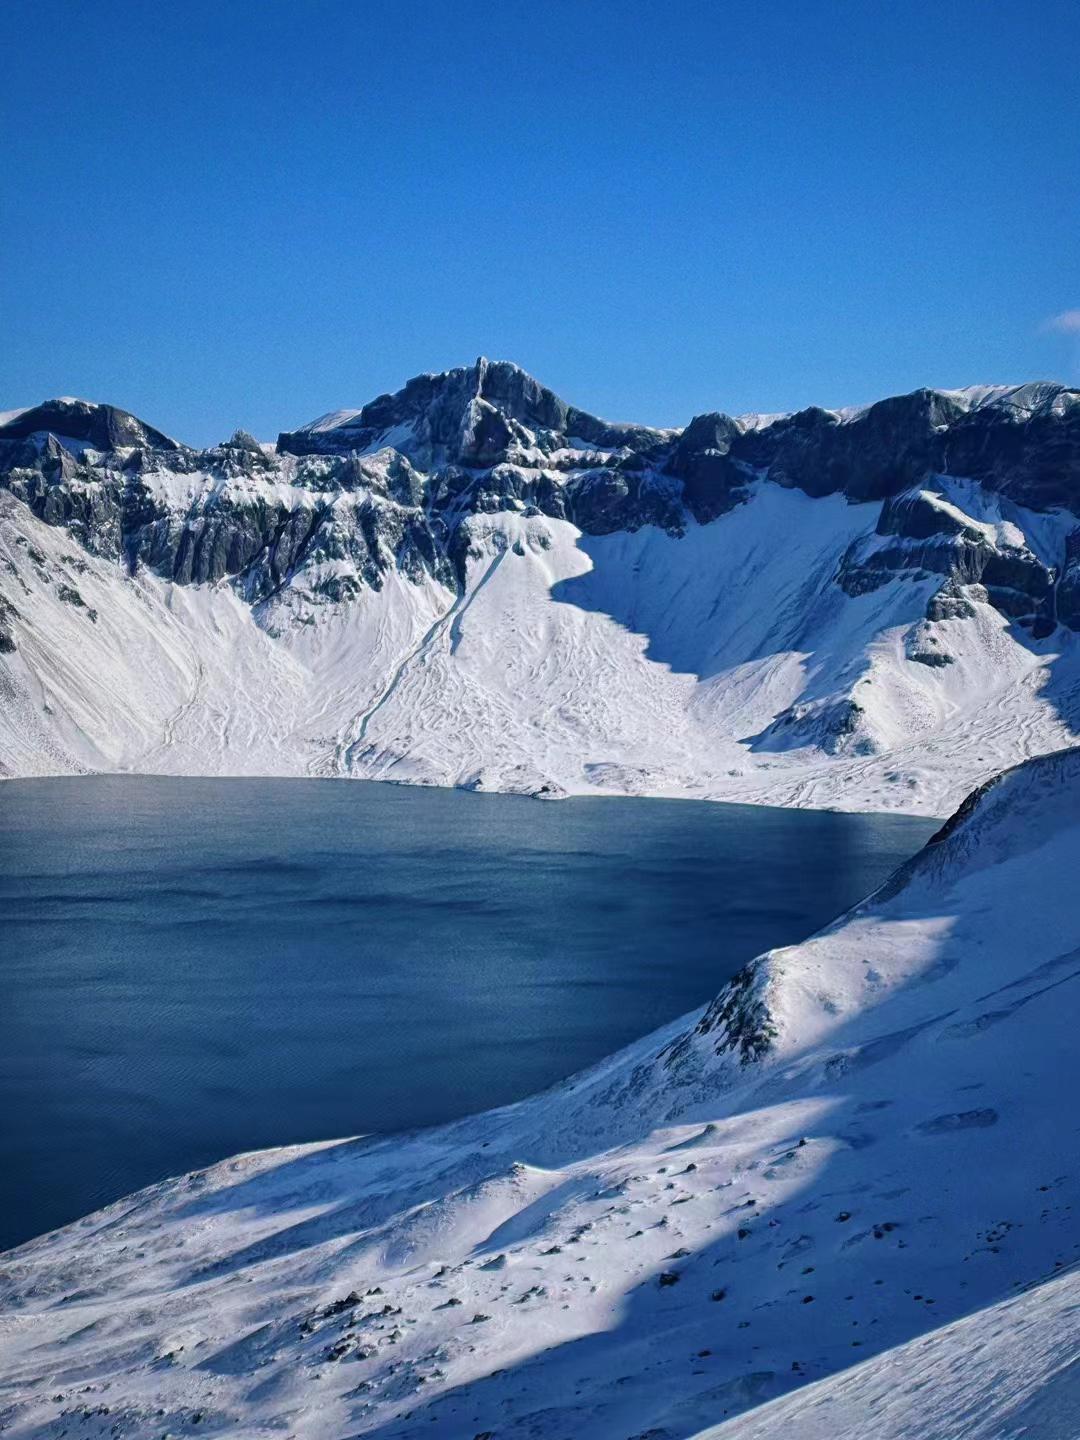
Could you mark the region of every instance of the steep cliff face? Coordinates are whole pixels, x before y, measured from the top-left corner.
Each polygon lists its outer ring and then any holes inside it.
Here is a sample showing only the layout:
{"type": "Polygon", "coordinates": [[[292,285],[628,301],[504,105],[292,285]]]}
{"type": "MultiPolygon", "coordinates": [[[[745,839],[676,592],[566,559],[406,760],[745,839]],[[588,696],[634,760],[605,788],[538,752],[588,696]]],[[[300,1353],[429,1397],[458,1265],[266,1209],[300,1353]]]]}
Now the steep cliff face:
{"type": "MultiPolygon", "coordinates": [[[[61,400],[7,415],[0,427],[0,472],[11,551],[0,579],[8,689],[51,741],[38,765],[147,764],[229,770],[252,763],[206,742],[207,706],[243,708],[237,696],[171,692],[140,721],[146,742],[133,754],[109,744],[106,699],[72,703],[70,636],[56,602],[80,587],[71,573],[26,562],[53,544],[31,534],[35,520],[70,542],[60,547],[117,593],[83,605],[122,627],[122,590],[157,597],[176,617],[225,608],[272,641],[306,699],[279,710],[279,692],[253,669],[250,679],[281,733],[259,763],[278,772],[348,773],[546,791],[604,788],[835,803],[945,807],[957,792],[928,784],[907,750],[940,737],[951,765],[961,730],[972,754],[955,786],[1072,734],[1074,635],[1080,632],[1080,394],[1048,383],[957,392],[920,391],[849,413],[811,410],[776,418],[700,415],[681,431],[609,423],[571,407],[515,366],[481,359],[467,368],[421,377],[355,411],[335,412],[263,446],[245,434],[196,452],[113,407],[61,400]],[[897,752],[896,780],[859,771],[822,780],[814,767],[869,762],[897,752]],[[999,712],[985,742],[976,719],[989,697],[999,712]],[[564,698],[554,662],[579,679],[564,698]],[[169,759],[164,732],[190,741],[169,759]],[[161,717],[184,708],[178,729],[161,717]]],[[[216,669],[223,620],[185,636],[207,674],[216,669]]],[[[0,764],[17,773],[33,750],[24,733],[0,747],[0,764]]],[[[152,663],[163,673],[177,670],[175,650],[152,663]]],[[[119,672],[109,694],[132,691],[119,672]]]]}
{"type": "MultiPolygon", "coordinates": [[[[401,549],[435,569],[452,557],[455,522],[464,514],[530,507],[596,535],[654,525],[678,535],[691,517],[703,524],[748,499],[751,481],[763,479],[818,497],[840,493],[851,503],[885,500],[876,533],[925,544],[879,547],[874,564],[890,572],[928,570],[987,587],[1006,615],[1036,629],[1054,626],[1047,602],[1065,555],[1043,565],[1020,544],[992,535],[942,500],[941,482],[952,475],[976,484],[1001,505],[1043,510],[1080,505],[1080,394],[1049,384],[950,394],[925,390],[880,402],[852,415],[810,409],[760,426],[717,414],[696,417],[682,432],[611,424],[568,405],[516,366],[480,359],[472,367],[413,379],[400,391],[279,436],[275,452],[241,433],[211,451],[193,452],[115,407],[70,400],[44,402],[0,424],[0,472],[9,488],[50,524],[66,525],[89,550],[183,583],[202,583],[256,571],[246,592],[261,599],[309,560],[355,558],[363,583],[375,585],[401,549]]],[[[873,580],[852,571],[842,580],[850,594],[873,580]]]]}

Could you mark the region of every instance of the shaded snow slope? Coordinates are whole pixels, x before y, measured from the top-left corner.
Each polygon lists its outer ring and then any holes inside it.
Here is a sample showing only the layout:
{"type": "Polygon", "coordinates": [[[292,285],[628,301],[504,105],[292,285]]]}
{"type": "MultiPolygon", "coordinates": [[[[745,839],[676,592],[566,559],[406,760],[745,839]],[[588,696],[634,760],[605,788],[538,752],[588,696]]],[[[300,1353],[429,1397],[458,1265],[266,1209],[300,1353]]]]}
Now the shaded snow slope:
{"type": "Polygon", "coordinates": [[[750,1414],[708,1429],[699,1440],[865,1440],[925,1440],[929,1437],[974,1440],[1075,1440],[1080,1426],[1080,1275],[1072,1271],[891,1350],[868,1362],[811,1385],[750,1414]]]}
{"type": "Polygon", "coordinates": [[[933,1440],[1017,1432],[966,1427],[972,1415],[1043,1417],[1030,1434],[1058,1437],[1075,1393],[1074,1265],[1080,1256],[1076,1094],[1080,919],[1071,893],[1080,853],[1080,751],[1032,760],[976,793],[928,847],[871,898],[806,943],[760,956],[707,1006],[548,1092],[516,1105],[412,1136],[350,1140],[247,1155],[155,1187],[4,1257],[0,1403],[11,1436],[189,1434],[348,1436],[688,1437],[717,1424],[722,1437],[883,1434],[933,1440]],[[969,1344],[985,1345],[988,1363],[959,1370],[969,1344]],[[836,1430],[804,1428],[835,1408],[836,1430]]]}

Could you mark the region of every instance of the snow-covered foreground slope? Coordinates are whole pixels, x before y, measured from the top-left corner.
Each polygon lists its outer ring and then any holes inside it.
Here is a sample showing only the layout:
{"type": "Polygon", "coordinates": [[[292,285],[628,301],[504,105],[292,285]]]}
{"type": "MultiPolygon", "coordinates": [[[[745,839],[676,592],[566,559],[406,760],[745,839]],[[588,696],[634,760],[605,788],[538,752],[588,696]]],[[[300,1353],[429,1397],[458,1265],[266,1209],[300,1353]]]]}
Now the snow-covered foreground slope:
{"type": "Polygon", "coordinates": [[[247,1155],[154,1188],[4,1257],[0,1405],[11,1436],[196,1434],[276,1435],[688,1437],[718,1424],[720,1436],[1058,1436],[1075,1433],[1080,1181],[1077,1116],[1080,920],[1073,894],[1080,849],[1080,751],[1036,759],[990,785],[874,897],[804,944],[760,957],[710,1004],[542,1096],[415,1136],[348,1140],[247,1155]]]}
{"type": "Polygon", "coordinates": [[[946,1437],[950,1440],[1075,1440],[1080,1430],[1080,1275],[1071,1271],[874,1358],[705,1432],[699,1440],[868,1440],[923,1440],[927,1437],[946,1437]]]}
{"type": "MultiPolygon", "coordinates": [[[[181,586],[140,567],[134,574],[77,546],[65,529],[41,523],[20,501],[0,491],[0,560],[16,609],[17,648],[0,658],[0,768],[18,776],[112,769],[147,773],[347,776],[539,793],[642,793],[856,809],[946,814],[972,786],[1009,763],[1065,745],[1080,726],[1080,638],[1062,626],[1042,641],[1018,630],[975,589],[958,614],[924,618],[942,576],[919,572],[849,596],[836,583],[837,566],[852,545],[873,543],[882,503],[854,504],[762,483],[746,503],[704,526],[692,521],[678,538],[654,526],[600,536],[585,536],[567,520],[508,512],[463,520],[469,546],[459,590],[425,572],[410,579],[397,570],[347,605],[314,604],[308,575],[255,608],[227,581],[181,586]]],[[[1030,516],[1031,530],[1062,530],[1062,522],[1030,516]]]]}

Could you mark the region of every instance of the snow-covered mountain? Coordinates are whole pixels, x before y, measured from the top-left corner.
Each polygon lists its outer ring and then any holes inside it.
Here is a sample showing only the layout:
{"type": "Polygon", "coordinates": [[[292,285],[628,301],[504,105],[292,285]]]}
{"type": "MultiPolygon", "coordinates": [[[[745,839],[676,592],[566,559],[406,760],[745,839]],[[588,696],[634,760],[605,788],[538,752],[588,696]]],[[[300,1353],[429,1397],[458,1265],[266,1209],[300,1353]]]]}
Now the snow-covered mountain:
{"type": "Polygon", "coordinates": [[[709,1005],[544,1094],[498,1111],[404,1137],[355,1139],[245,1155],[151,1189],[6,1255],[0,1280],[0,1414],[11,1437],[190,1435],[334,1437],[688,1437],[714,1425],[716,1440],[1070,1437],[1076,1434],[1080,1345],[1078,1116],[1080,916],[1071,894],[1080,854],[1080,750],[1034,759],[976,792],[928,846],[871,898],[804,944],[760,956],[709,1005]]]}
{"type": "Polygon", "coordinates": [[[480,360],[260,444],[245,434],[197,452],[114,407],[63,399],[0,417],[0,774],[23,775],[102,769],[177,773],[346,775],[543,793],[649,793],[946,814],[970,786],[1008,763],[1065,745],[1080,728],[1080,392],[1049,383],[910,394],[854,411],[747,417],[698,416],[682,431],[607,423],[567,405],[514,365],[480,360]]]}

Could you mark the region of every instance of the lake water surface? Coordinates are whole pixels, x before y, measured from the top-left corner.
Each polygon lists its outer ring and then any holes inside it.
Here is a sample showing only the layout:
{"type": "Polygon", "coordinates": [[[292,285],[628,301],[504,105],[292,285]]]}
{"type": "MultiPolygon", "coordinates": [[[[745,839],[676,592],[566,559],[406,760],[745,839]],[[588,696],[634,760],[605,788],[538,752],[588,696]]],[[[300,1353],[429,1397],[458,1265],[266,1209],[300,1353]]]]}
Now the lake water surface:
{"type": "Polygon", "coordinates": [[[657,800],[592,798],[545,804],[524,798],[347,782],[90,777],[0,784],[0,1248],[16,1244],[151,1182],[244,1149],[430,1124],[524,1096],[708,999],[742,963],[767,947],[799,940],[870,891],[937,828],[934,821],[657,800]]]}

